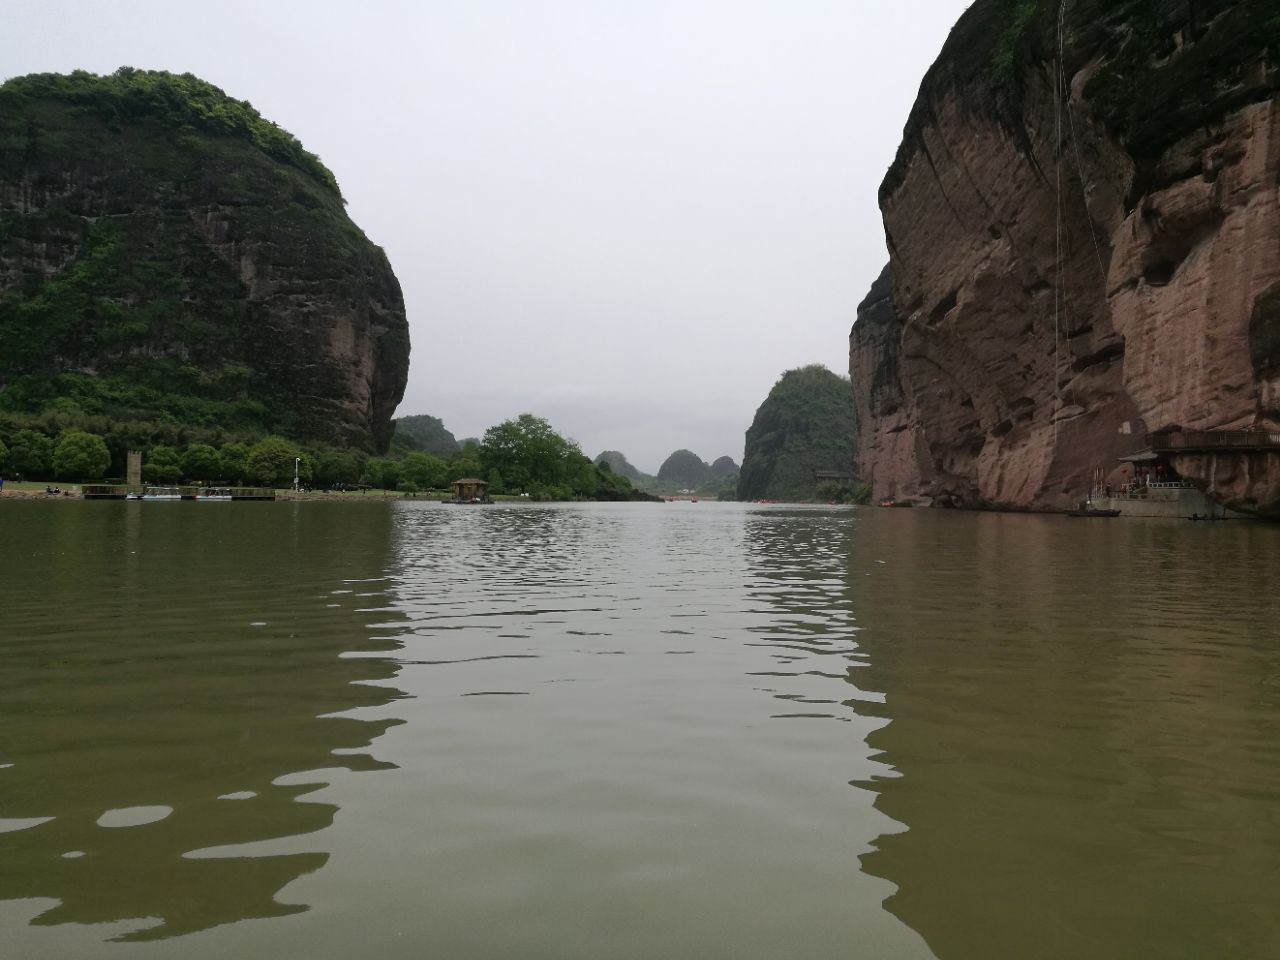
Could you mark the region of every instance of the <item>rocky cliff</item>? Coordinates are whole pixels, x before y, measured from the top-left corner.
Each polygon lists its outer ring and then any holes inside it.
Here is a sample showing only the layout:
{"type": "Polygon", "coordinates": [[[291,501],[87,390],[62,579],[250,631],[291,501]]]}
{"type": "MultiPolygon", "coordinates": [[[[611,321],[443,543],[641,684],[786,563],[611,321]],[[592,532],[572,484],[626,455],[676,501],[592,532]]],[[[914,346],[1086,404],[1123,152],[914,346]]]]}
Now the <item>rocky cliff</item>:
{"type": "Polygon", "coordinates": [[[51,408],[117,421],[155,420],[247,434],[274,431],[294,437],[384,450],[390,435],[390,419],[405,387],[409,347],[403,298],[385,255],[349,219],[333,175],[292,137],[244,103],[193,77],[124,69],[106,78],[84,73],[22,76],[0,87],[0,411],[36,414],[51,408]]]}
{"type": "MultiPolygon", "coordinates": [[[[977,0],[963,16],[924,82],[880,197],[891,263],[859,311],[850,342],[859,471],[879,495],[914,496],[962,506],[1062,506],[1084,494],[1095,467],[1119,476],[1118,457],[1134,452],[1157,430],[1280,429],[1280,8],[1270,0],[977,0]]],[[[1280,455],[1179,457],[1176,468],[1230,505],[1263,512],[1280,510],[1280,455]]]]}
{"type": "Polygon", "coordinates": [[[785,372],[758,409],[745,437],[744,457],[738,478],[737,495],[740,500],[768,499],[798,501],[815,499],[821,481],[817,472],[827,472],[848,480],[852,466],[853,411],[849,381],[820,365],[812,365],[785,372]]]}

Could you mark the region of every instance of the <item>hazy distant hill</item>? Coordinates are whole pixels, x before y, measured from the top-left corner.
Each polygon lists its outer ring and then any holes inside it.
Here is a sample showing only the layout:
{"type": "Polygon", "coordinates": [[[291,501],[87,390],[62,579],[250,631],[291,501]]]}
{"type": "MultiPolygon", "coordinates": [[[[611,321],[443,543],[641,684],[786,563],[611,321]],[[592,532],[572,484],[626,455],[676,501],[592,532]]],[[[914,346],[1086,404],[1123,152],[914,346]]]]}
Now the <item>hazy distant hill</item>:
{"type": "Polygon", "coordinates": [[[607,462],[614,473],[622,475],[634,481],[641,477],[642,473],[630,463],[624,454],[615,450],[606,450],[599,454],[594,461],[597,465],[607,462]]]}
{"type": "Polygon", "coordinates": [[[667,458],[659,469],[657,480],[668,483],[675,483],[683,487],[696,489],[712,478],[711,468],[699,457],[689,450],[683,449],[674,452],[667,458]]]}
{"type": "Polygon", "coordinates": [[[719,478],[737,473],[741,470],[739,466],[730,456],[722,456],[713,462],[710,467],[710,471],[713,478],[719,478]]]}
{"type": "Polygon", "coordinates": [[[428,415],[414,415],[393,419],[394,432],[392,442],[394,447],[436,454],[448,454],[459,450],[461,446],[439,418],[428,415]]]}

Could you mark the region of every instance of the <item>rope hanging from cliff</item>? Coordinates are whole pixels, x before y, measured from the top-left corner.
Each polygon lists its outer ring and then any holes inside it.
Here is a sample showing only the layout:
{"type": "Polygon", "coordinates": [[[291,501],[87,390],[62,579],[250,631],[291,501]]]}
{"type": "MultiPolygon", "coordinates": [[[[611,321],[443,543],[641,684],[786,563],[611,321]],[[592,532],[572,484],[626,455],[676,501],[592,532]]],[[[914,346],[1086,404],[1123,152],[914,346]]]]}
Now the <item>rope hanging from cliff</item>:
{"type": "Polygon", "coordinates": [[[1055,404],[1052,413],[1053,433],[1055,450],[1058,444],[1059,422],[1062,407],[1060,349],[1061,330],[1063,257],[1062,174],[1062,104],[1065,75],[1063,63],[1063,24],[1065,13],[1066,0],[1062,0],[1057,24],[1058,34],[1058,62],[1054,80],[1055,120],[1055,266],[1054,291],[1054,349],[1053,382],[1055,404]]]}
{"type": "MultiPolygon", "coordinates": [[[[1090,209],[1089,198],[1090,185],[1087,179],[1082,162],[1078,136],[1070,99],[1068,97],[1066,104],[1073,151],[1084,204],[1089,231],[1103,287],[1103,296],[1107,293],[1107,274],[1101,253],[1101,248],[1090,209]]],[[[1064,46],[1064,34],[1065,14],[1068,0],[1062,0],[1059,15],[1059,68],[1064,94],[1066,89],[1064,46]]]]}

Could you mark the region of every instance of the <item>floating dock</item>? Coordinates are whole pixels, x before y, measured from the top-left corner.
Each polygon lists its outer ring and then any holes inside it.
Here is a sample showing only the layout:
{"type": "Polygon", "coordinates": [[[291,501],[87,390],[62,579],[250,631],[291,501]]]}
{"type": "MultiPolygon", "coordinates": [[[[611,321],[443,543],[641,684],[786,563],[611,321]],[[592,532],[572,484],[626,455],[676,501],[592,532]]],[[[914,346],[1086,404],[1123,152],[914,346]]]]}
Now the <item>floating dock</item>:
{"type": "Polygon", "coordinates": [[[107,500],[148,499],[146,495],[149,489],[162,489],[174,492],[164,497],[153,497],[149,499],[208,501],[276,501],[275,489],[269,488],[245,487],[225,487],[178,486],[150,487],[143,485],[127,485],[86,484],[81,487],[83,500],[107,500]]]}

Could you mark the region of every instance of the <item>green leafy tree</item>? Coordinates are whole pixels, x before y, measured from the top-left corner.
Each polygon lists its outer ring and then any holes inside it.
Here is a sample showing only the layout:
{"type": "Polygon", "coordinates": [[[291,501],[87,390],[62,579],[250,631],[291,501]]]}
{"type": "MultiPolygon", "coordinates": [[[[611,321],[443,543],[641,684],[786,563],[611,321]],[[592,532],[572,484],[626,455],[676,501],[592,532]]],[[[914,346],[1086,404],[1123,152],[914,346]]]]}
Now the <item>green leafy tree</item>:
{"type": "Polygon", "coordinates": [[[229,442],[221,446],[218,453],[220,464],[219,474],[221,478],[235,482],[241,481],[248,476],[247,464],[249,448],[245,444],[238,442],[229,442]]]}
{"type": "Polygon", "coordinates": [[[508,490],[528,491],[532,487],[548,488],[566,486],[582,475],[578,460],[589,462],[575,443],[556,433],[547,420],[526,413],[488,429],[479,447],[480,463],[486,473],[496,470],[502,477],[508,490]]]}
{"type": "Polygon", "coordinates": [[[590,459],[575,448],[575,452],[571,452],[566,459],[565,468],[565,484],[575,497],[590,498],[595,496],[602,483],[602,476],[590,459]]]}
{"type": "Polygon", "coordinates": [[[608,461],[601,461],[596,464],[595,491],[588,495],[601,500],[628,500],[632,498],[634,491],[633,485],[628,477],[613,470],[608,461]]]}
{"type": "Polygon", "coordinates": [[[171,446],[161,444],[152,447],[145,452],[142,473],[144,481],[152,483],[177,483],[182,477],[181,457],[177,449],[171,446]]]}
{"type": "Polygon", "coordinates": [[[222,461],[218,453],[213,447],[206,444],[194,443],[187,446],[181,457],[180,464],[183,476],[193,480],[213,481],[221,478],[222,461]]]}
{"type": "Polygon", "coordinates": [[[57,439],[53,458],[54,471],[59,478],[74,480],[98,480],[104,475],[111,462],[110,454],[103,437],[80,430],[70,429],[63,431],[57,439]]]}
{"type": "Polygon", "coordinates": [[[330,449],[323,451],[316,456],[316,470],[314,479],[317,484],[326,487],[359,483],[362,470],[361,458],[351,451],[330,449]]]}
{"type": "Polygon", "coordinates": [[[8,457],[8,448],[1,439],[0,442],[0,470],[3,470],[7,463],[8,457]]]}
{"type": "Polygon", "coordinates": [[[448,466],[444,459],[425,453],[413,452],[405,455],[400,462],[399,477],[401,486],[409,486],[413,491],[439,488],[447,482],[448,466]]]}
{"type": "Polygon", "coordinates": [[[399,462],[386,458],[371,458],[366,463],[360,482],[368,486],[386,490],[396,489],[399,483],[399,462]]]}
{"type": "Polygon", "coordinates": [[[48,479],[52,477],[53,470],[54,440],[42,433],[27,428],[17,432],[11,439],[9,458],[10,469],[28,479],[48,479]]]}
{"type": "Polygon", "coordinates": [[[150,483],[168,484],[177,483],[181,478],[182,472],[180,466],[167,463],[156,464],[152,463],[144,463],[142,471],[143,481],[150,483]]]}
{"type": "Polygon", "coordinates": [[[449,462],[448,466],[447,477],[448,482],[463,478],[476,478],[480,477],[482,469],[479,462],[478,455],[474,457],[468,456],[461,456],[449,462]]]}
{"type": "Polygon", "coordinates": [[[296,445],[282,437],[271,435],[255,443],[249,450],[246,459],[246,475],[255,482],[276,487],[292,486],[296,468],[300,481],[310,481],[311,462],[296,445]]]}

